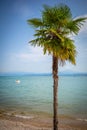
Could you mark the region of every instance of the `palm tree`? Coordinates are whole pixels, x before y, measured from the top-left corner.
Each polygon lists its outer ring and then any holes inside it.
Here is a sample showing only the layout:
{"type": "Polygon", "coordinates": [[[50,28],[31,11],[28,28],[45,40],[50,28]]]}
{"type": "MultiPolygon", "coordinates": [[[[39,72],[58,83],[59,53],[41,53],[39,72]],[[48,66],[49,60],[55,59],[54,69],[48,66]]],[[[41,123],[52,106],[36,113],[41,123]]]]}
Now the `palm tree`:
{"type": "Polygon", "coordinates": [[[51,7],[46,5],[42,6],[44,7],[44,10],[42,12],[42,17],[40,18],[34,18],[27,20],[28,24],[34,27],[35,28],[35,32],[34,36],[36,37],[35,39],[30,41],[31,45],[36,46],[38,46],[43,47],[43,51],[45,55],[47,53],[52,55],[52,65],[53,83],[53,120],[53,128],[54,130],[58,130],[58,100],[57,102],[58,94],[58,64],[63,65],[67,60],[71,62],[72,64],[76,64],[75,58],[76,56],[76,48],[74,44],[74,41],[71,39],[70,34],[75,34],[77,35],[81,27],[81,26],[86,19],[87,18],[79,18],[73,19],[72,16],[70,9],[67,5],[62,4],[57,6],[51,7]]]}

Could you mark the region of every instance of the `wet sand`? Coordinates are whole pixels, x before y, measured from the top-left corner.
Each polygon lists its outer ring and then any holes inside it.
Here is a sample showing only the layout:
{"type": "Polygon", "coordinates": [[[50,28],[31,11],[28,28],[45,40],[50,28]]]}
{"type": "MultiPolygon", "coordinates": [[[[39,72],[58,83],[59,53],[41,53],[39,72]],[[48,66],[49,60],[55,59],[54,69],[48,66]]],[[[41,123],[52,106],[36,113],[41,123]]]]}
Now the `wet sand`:
{"type": "MultiPolygon", "coordinates": [[[[0,130],[53,130],[53,124],[52,126],[53,122],[52,117],[48,117],[44,115],[40,116],[42,115],[37,115],[23,116],[19,115],[21,116],[17,115],[4,115],[6,114],[2,115],[1,113],[0,118],[0,130]]],[[[60,116],[59,119],[59,129],[57,130],[87,130],[87,121],[81,120],[78,119],[78,120],[71,118],[63,116],[60,116]]]]}

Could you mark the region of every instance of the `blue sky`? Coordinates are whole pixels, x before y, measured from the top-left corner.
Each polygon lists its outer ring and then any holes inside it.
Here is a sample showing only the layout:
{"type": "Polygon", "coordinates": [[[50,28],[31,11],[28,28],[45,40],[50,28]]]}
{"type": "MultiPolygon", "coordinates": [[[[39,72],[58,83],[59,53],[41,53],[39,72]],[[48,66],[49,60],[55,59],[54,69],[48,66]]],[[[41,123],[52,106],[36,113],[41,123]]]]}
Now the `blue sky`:
{"type": "MultiPolygon", "coordinates": [[[[29,45],[28,42],[29,41],[35,37],[33,37],[34,31],[34,29],[28,25],[26,21],[31,18],[36,17],[40,17],[41,15],[41,11],[43,8],[43,4],[51,5],[52,6],[60,3],[64,3],[68,5],[70,7],[73,17],[74,18],[79,16],[80,17],[82,16],[87,17],[87,0],[81,1],[83,0],[0,0],[0,71],[1,73],[6,72],[16,72],[45,73],[50,73],[52,70],[52,60],[51,56],[47,55],[43,55],[43,52],[41,48],[35,48],[29,45]]],[[[86,72],[87,74],[87,20],[84,25],[81,29],[78,35],[79,36],[73,36],[71,37],[75,40],[75,44],[77,49],[78,54],[76,60],[77,63],[76,66],[74,66],[67,62],[65,66],[61,67],[59,67],[59,71],[65,71],[82,72],[86,72]]]]}

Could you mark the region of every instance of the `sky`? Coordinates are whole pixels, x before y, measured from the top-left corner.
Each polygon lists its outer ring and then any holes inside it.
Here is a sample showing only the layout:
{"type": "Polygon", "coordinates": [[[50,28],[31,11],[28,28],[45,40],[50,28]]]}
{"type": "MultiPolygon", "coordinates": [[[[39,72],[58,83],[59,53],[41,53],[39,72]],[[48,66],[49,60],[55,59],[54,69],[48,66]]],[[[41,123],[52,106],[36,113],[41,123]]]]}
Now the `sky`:
{"type": "MultiPolygon", "coordinates": [[[[80,17],[87,17],[87,0],[0,0],[0,73],[24,72],[35,73],[51,73],[52,69],[52,56],[50,55],[43,55],[43,49],[39,47],[35,47],[35,48],[28,43],[30,40],[34,39],[34,28],[33,28],[27,24],[27,20],[33,18],[40,18],[41,16],[41,12],[43,9],[43,5],[46,4],[52,6],[62,3],[66,4],[70,7],[73,17],[73,18],[80,17]]],[[[59,65],[59,71],[62,72],[70,72],[68,71],[75,72],[83,72],[87,73],[87,20],[77,36],[72,36],[75,42],[75,44],[77,51],[76,64],[75,66],[70,63],[66,62],[66,63],[63,67],[59,65]]]]}

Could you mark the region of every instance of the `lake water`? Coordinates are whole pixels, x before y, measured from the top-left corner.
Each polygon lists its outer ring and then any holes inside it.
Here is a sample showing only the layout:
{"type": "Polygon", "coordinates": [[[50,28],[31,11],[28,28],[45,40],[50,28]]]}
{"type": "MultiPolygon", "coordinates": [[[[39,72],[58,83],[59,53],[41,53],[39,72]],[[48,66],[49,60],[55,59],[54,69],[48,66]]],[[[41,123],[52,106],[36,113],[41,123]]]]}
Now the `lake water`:
{"type": "MultiPolygon", "coordinates": [[[[31,113],[39,113],[52,114],[53,112],[53,104],[52,106],[53,100],[53,83],[52,76],[0,76],[0,108],[1,112],[2,110],[8,113],[9,112],[31,113]],[[16,83],[16,80],[20,80],[20,83],[16,83]]],[[[59,109],[58,111],[60,115],[67,115],[72,117],[81,118],[87,119],[87,76],[60,76],[59,79],[58,98],[59,105],[59,109]]]]}

